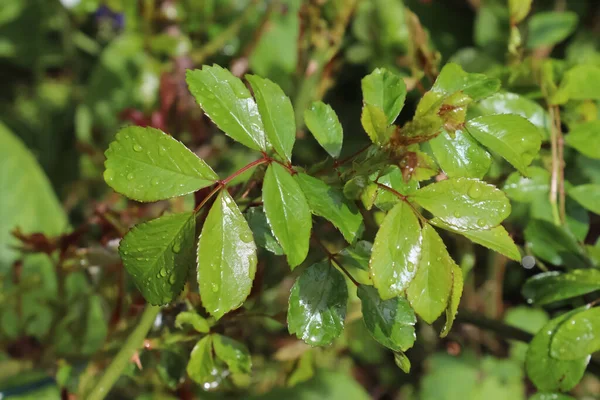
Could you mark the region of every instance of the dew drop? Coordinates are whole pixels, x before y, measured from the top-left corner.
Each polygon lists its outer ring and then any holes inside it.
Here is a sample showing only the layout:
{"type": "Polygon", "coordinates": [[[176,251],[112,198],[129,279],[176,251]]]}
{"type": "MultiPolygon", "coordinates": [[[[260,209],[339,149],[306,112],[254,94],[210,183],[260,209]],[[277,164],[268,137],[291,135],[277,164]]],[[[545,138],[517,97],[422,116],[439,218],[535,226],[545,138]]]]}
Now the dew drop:
{"type": "Polygon", "coordinates": [[[160,155],[164,155],[167,151],[165,147],[161,145],[162,146],[159,146],[158,150],[160,155]]]}
{"type": "Polygon", "coordinates": [[[460,218],[461,216],[461,214],[457,211],[456,210],[453,214],[455,218],[460,218]]]}
{"type": "Polygon", "coordinates": [[[483,219],[478,219],[476,223],[478,227],[484,227],[486,225],[486,221],[483,219]]]}
{"type": "Polygon", "coordinates": [[[169,278],[169,282],[171,285],[174,284],[176,279],[175,274],[172,274],[169,278]]]}
{"type": "Polygon", "coordinates": [[[164,277],[167,275],[167,272],[165,268],[161,268],[160,273],[161,276],[164,277]]]}
{"type": "Polygon", "coordinates": [[[181,247],[180,243],[176,242],[175,244],[174,242],[172,249],[174,253],[179,253],[181,251],[181,247]]]}
{"type": "Polygon", "coordinates": [[[240,240],[245,243],[249,243],[253,241],[253,237],[251,233],[250,232],[246,232],[241,234],[240,235],[240,240]]]}
{"type": "Polygon", "coordinates": [[[112,182],[114,178],[114,170],[110,169],[106,169],[103,174],[105,181],[110,182],[112,182]]]}
{"type": "Polygon", "coordinates": [[[473,184],[470,188],[468,192],[468,195],[473,199],[477,199],[481,197],[481,188],[477,185],[473,184]]]}
{"type": "Polygon", "coordinates": [[[151,184],[155,186],[159,185],[160,183],[160,179],[157,177],[156,177],[152,179],[151,184]]]}
{"type": "Polygon", "coordinates": [[[133,147],[133,150],[137,152],[141,152],[143,149],[141,145],[137,144],[136,143],[133,147]]]}
{"type": "Polygon", "coordinates": [[[126,178],[130,181],[134,179],[134,177],[133,173],[129,173],[126,178]]]}
{"type": "Polygon", "coordinates": [[[211,287],[213,292],[216,292],[214,293],[218,292],[219,288],[219,287],[216,283],[212,283],[211,287]]]}
{"type": "Polygon", "coordinates": [[[257,258],[255,254],[252,254],[248,256],[248,260],[250,265],[255,265],[257,262],[257,258]]]}

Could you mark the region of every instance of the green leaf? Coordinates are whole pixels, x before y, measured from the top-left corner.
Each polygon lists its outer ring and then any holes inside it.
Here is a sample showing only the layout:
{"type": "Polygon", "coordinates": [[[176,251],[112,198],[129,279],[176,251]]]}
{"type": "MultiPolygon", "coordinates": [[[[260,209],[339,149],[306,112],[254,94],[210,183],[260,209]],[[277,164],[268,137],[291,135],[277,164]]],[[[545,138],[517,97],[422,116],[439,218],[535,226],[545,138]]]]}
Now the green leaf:
{"type": "Polygon", "coordinates": [[[271,163],[266,172],[263,185],[263,196],[264,208],[271,230],[286,254],[289,265],[292,269],[304,261],[308,253],[309,244],[312,221],[309,207],[306,198],[297,182],[284,167],[277,163],[271,163]]]}
{"type": "Polygon", "coordinates": [[[550,348],[551,342],[554,336],[560,328],[567,320],[581,311],[577,309],[553,319],[549,322],[535,335],[528,348],[525,365],[528,376],[538,389],[544,391],[570,391],[582,378],[590,358],[587,356],[574,360],[570,361],[559,360],[552,357],[550,353],[550,348]]]}
{"type": "Polygon", "coordinates": [[[431,91],[446,97],[460,91],[473,100],[478,100],[489,96],[499,90],[501,84],[499,80],[495,78],[490,78],[483,74],[465,72],[458,64],[452,63],[447,63],[442,69],[434,84],[431,89],[431,91]]]}
{"type": "Polygon", "coordinates": [[[30,233],[37,232],[52,236],[62,233],[69,227],[67,217],[50,183],[32,153],[0,122],[0,176],[0,274],[6,273],[13,261],[19,257],[19,252],[13,247],[20,243],[11,233],[17,227],[24,233],[30,233]]]}
{"type": "MultiPolygon", "coordinates": [[[[370,178],[376,179],[378,183],[391,188],[405,196],[415,192],[418,189],[419,185],[418,181],[414,179],[405,180],[401,170],[397,166],[393,166],[391,171],[381,176],[377,179],[377,174],[375,174],[370,178]]],[[[395,194],[383,188],[378,187],[377,195],[374,204],[380,209],[384,211],[388,211],[393,208],[394,205],[401,201],[395,194]]]]}
{"type": "Polygon", "coordinates": [[[497,93],[477,103],[475,107],[475,111],[482,115],[511,114],[519,115],[527,119],[534,125],[540,129],[540,134],[544,139],[548,139],[552,124],[549,116],[546,110],[538,103],[526,97],[510,92],[505,92],[501,93],[497,93]]]}
{"type": "Polygon", "coordinates": [[[431,148],[433,154],[441,168],[448,177],[463,177],[482,178],[488,171],[492,161],[489,153],[484,149],[472,138],[468,132],[459,130],[455,132],[455,136],[451,137],[446,131],[442,131],[438,136],[428,142],[431,148]]]}
{"type": "Polygon", "coordinates": [[[418,265],[416,274],[407,289],[407,297],[412,307],[419,316],[426,322],[430,324],[434,322],[446,308],[448,304],[452,288],[452,272],[455,264],[447,251],[444,243],[433,227],[428,224],[422,229],[423,242],[421,256],[418,265]]]}
{"type": "Polygon", "coordinates": [[[464,178],[454,178],[437,182],[420,189],[411,196],[418,204],[446,223],[462,230],[479,230],[488,229],[499,225],[510,213],[511,209],[510,204],[504,193],[492,185],[476,179],[464,178]]]}
{"type": "Polygon", "coordinates": [[[180,142],[157,129],[131,126],[123,129],[117,133],[116,138],[110,145],[105,153],[106,157],[104,176],[106,183],[116,191],[134,200],[147,202],[162,200],[190,193],[202,188],[213,184],[219,178],[212,169],[180,142]]]}
{"type": "Polygon", "coordinates": [[[372,251],[372,243],[360,240],[355,245],[346,247],[339,252],[336,257],[336,261],[349,271],[349,272],[358,283],[369,285],[373,285],[369,272],[369,262],[372,251]]]}
{"type": "Polygon", "coordinates": [[[396,351],[398,352],[394,352],[394,359],[395,363],[402,371],[406,373],[410,373],[411,365],[411,363],[407,356],[402,352],[400,351],[396,351]]]}
{"type": "Polygon", "coordinates": [[[600,120],[598,120],[576,125],[571,129],[565,139],[566,144],[574,148],[581,153],[588,157],[596,159],[600,159],[600,120]]]}
{"type": "Polygon", "coordinates": [[[508,2],[510,14],[511,24],[516,25],[525,19],[525,18],[530,11],[531,7],[532,0],[509,0],[508,2]]]}
{"type": "Polygon", "coordinates": [[[201,316],[195,312],[184,311],[177,314],[175,321],[175,327],[180,328],[184,325],[190,325],[197,331],[201,333],[207,333],[210,331],[210,327],[206,319],[201,316]]]}
{"type": "Polygon", "coordinates": [[[348,297],[347,286],[343,275],[327,262],[320,262],[309,267],[299,276],[291,290],[287,319],[289,332],[294,334],[308,344],[318,346],[329,344],[340,335],[343,329],[348,297]]]}
{"type": "Polygon", "coordinates": [[[393,127],[389,127],[384,111],[382,109],[370,104],[364,104],[361,116],[361,124],[373,143],[380,145],[386,144],[389,140],[393,131],[393,127]]]}
{"type": "Polygon", "coordinates": [[[461,229],[448,224],[437,218],[433,218],[429,222],[435,226],[464,236],[473,242],[504,255],[512,260],[519,261],[522,259],[519,251],[513,240],[503,226],[499,225],[493,228],[482,230],[461,229]]]}
{"type": "Polygon", "coordinates": [[[600,184],[587,184],[578,186],[569,189],[567,194],[575,200],[585,208],[591,211],[596,214],[600,214],[600,184]]]}
{"type": "Polygon", "coordinates": [[[186,75],[186,81],[190,91],[200,106],[219,128],[233,139],[254,150],[267,151],[267,144],[263,125],[257,105],[246,87],[241,80],[233,75],[227,70],[217,65],[209,66],[205,65],[201,70],[187,70],[186,75]]]}
{"type": "Polygon", "coordinates": [[[568,395],[563,394],[559,393],[539,393],[539,392],[528,398],[530,399],[527,400],[576,400],[575,398],[568,395]]]}
{"type": "Polygon", "coordinates": [[[468,132],[478,141],[489,149],[497,153],[505,159],[524,175],[527,175],[527,168],[539,151],[541,144],[541,136],[538,128],[523,117],[511,114],[504,114],[502,115],[493,115],[480,117],[467,121],[465,126],[468,132]]]}
{"type": "Polygon", "coordinates": [[[550,173],[541,167],[533,166],[528,169],[528,177],[524,177],[517,172],[513,172],[506,180],[504,184],[503,190],[509,198],[515,201],[527,203],[535,202],[541,196],[547,196],[549,190],[550,178],[550,173]]]}
{"type": "Polygon", "coordinates": [[[600,100],[600,67],[591,65],[579,65],[572,68],[564,74],[558,90],[550,100],[555,104],[563,104],[570,100],[588,100],[586,99],[600,100]]]}
{"type": "Polygon", "coordinates": [[[317,141],[332,157],[337,158],[341,151],[343,140],[343,130],[336,113],[330,106],[322,102],[312,102],[312,106],[304,111],[304,119],[306,125],[317,141]]]}
{"type": "Polygon", "coordinates": [[[190,212],[163,216],[156,219],[137,225],[128,232],[120,243],[119,251],[125,267],[146,300],[153,305],[160,305],[168,303],[174,300],[182,290],[187,279],[189,268],[194,264],[195,213],[190,212]]]}
{"type": "Polygon", "coordinates": [[[544,46],[552,46],[564,40],[574,32],[578,23],[578,17],[576,13],[568,11],[550,11],[546,12],[539,12],[535,14],[530,18],[528,23],[527,46],[530,49],[535,49],[544,46]]]}
{"type": "Polygon", "coordinates": [[[241,306],[250,292],[256,270],[257,261],[256,248],[253,238],[252,232],[234,200],[226,190],[221,190],[206,219],[198,242],[198,282],[202,302],[207,311],[218,320],[226,313],[241,306]]]}
{"type": "Polygon", "coordinates": [[[207,335],[198,341],[192,350],[186,370],[191,379],[195,382],[201,385],[205,389],[209,389],[217,387],[224,378],[222,372],[218,369],[213,356],[212,345],[213,336],[207,335]]]}
{"type": "Polygon", "coordinates": [[[295,142],[296,130],[294,115],[294,111],[290,100],[279,86],[268,79],[253,75],[246,75],[246,78],[251,84],[264,127],[266,135],[269,141],[273,146],[276,152],[287,159],[287,161],[291,161],[292,151],[295,142]]]}
{"type": "Polygon", "coordinates": [[[361,235],[364,228],[362,215],[354,203],[347,200],[343,192],[328,185],[320,179],[312,177],[303,173],[297,173],[295,178],[307,199],[311,212],[328,220],[334,224],[341,232],[347,242],[352,243],[361,235]]]}
{"type": "Polygon", "coordinates": [[[537,305],[543,305],[587,294],[595,291],[600,290],[600,270],[594,269],[576,269],[565,273],[561,273],[557,271],[552,271],[541,273],[530,278],[526,281],[522,288],[523,295],[529,303],[533,303],[537,305]]]}
{"type": "Polygon", "coordinates": [[[546,261],[558,266],[564,265],[571,268],[580,266],[585,263],[581,250],[576,240],[569,231],[548,221],[542,220],[533,220],[528,223],[524,233],[527,245],[536,256],[546,261]]]}
{"type": "Polygon", "coordinates": [[[257,245],[277,255],[284,255],[283,251],[273,234],[268,224],[266,216],[262,207],[251,207],[246,213],[246,218],[253,233],[254,238],[257,245]]]}
{"type": "Polygon", "coordinates": [[[404,82],[401,77],[382,68],[377,68],[370,74],[364,77],[361,81],[364,105],[370,105],[382,110],[386,121],[386,127],[392,124],[398,116],[404,105],[407,90],[404,82]]]}
{"type": "Polygon", "coordinates": [[[400,202],[386,215],[375,238],[369,265],[371,276],[374,284],[383,300],[387,300],[402,294],[416,274],[421,250],[421,229],[417,217],[409,205],[405,202],[400,202]]]}
{"type": "Polygon", "coordinates": [[[439,336],[443,338],[447,336],[451,329],[456,316],[462,295],[464,283],[463,278],[462,269],[454,263],[452,265],[452,288],[449,300],[448,308],[447,306],[446,311],[446,319],[444,327],[439,336]]]}
{"type": "Polygon", "coordinates": [[[403,297],[398,296],[387,300],[382,300],[375,288],[368,286],[360,285],[357,290],[358,296],[361,300],[363,319],[368,330],[375,339],[383,345],[395,351],[405,351],[413,346],[416,337],[414,326],[416,322],[416,317],[407,300],[403,297]]]}
{"type": "Polygon", "coordinates": [[[250,353],[244,344],[225,336],[216,334],[212,337],[215,354],[217,357],[226,363],[230,371],[234,373],[239,373],[246,374],[250,373],[252,364],[250,353]]]}
{"type": "Polygon", "coordinates": [[[594,307],[572,315],[559,326],[552,338],[550,355],[555,359],[572,361],[588,358],[590,354],[594,353],[600,350],[600,337],[597,332],[600,332],[600,307],[594,307]]]}

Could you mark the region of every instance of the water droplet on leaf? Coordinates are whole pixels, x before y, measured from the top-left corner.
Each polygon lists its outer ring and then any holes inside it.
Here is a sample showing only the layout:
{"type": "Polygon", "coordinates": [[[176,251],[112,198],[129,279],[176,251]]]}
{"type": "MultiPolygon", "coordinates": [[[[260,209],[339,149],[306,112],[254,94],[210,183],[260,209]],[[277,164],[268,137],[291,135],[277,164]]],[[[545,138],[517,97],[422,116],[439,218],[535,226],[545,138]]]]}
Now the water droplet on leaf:
{"type": "Polygon", "coordinates": [[[174,253],[179,253],[181,249],[181,247],[180,243],[176,242],[175,244],[174,242],[172,249],[174,253]]]}
{"type": "Polygon", "coordinates": [[[165,268],[162,268],[160,271],[160,275],[163,277],[165,277],[167,274],[167,272],[165,268]]]}
{"type": "Polygon", "coordinates": [[[219,287],[216,283],[212,283],[211,287],[213,292],[216,292],[214,293],[218,292],[219,288],[219,287]]]}
{"type": "Polygon", "coordinates": [[[476,223],[478,227],[484,227],[486,225],[486,221],[483,219],[478,219],[476,223]]]}
{"type": "Polygon", "coordinates": [[[133,173],[129,173],[126,178],[130,181],[134,179],[134,177],[133,173]]]}
{"type": "Polygon", "coordinates": [[[137,144],[136,143],[133,147],[133,150],[137,152],[141,152],[143,149],[141,145],[137,144]]]}

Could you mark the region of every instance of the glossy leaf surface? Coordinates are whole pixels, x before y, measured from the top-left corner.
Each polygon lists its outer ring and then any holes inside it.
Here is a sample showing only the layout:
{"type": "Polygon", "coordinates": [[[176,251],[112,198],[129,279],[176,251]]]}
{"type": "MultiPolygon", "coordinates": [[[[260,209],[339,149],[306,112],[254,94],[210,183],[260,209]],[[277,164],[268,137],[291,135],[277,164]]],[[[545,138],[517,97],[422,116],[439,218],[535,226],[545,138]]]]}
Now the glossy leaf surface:
{"type": "MultiPolygon", "coordinates": [[[[371,178],[376,179],[378,183],[393,189],[399,193],[405,196],[415,192],[418,189],[419,185],[418,181],[414,179],[405,180],[401,170],[398,167],[394,166],[391,171],[377,178],[376,175],[371,178]]],[[[400,200],[396,194],[382,187],[378,187],[374,205],[384,211],[388,211],[401,200],[400,200]]]]}
{"type": "Polygon", "coordinates": [[[458,64],[452,63],[448,63],[443,67],[432,88],[431,91],[441,94],[450,95],[460,91],[473,100],[478,100],[491,95],[497,91],[500,87],[500,81],[494,78],[490,78],[483,74],[465,72],[458,64]]]}
{"type": "Polygon", "coordinates": [[[564,265],[568,267],[578,267],[585,263],[582,257],[580,248],[574,236],[565,228],[557,226],[550,222],[541,220],[532,220],[527,226],[524,233],[528,245],[533,253],[540,258],[555,265],[564,265]]]}
{"type": "Polygon", "coordinates": [[[263,196],[264,208],[271,230],[286,254],[289,265],[293,268],[300,264],[306,257],[308,253],[310,235],[312,224],[310,209],[305,196],[297,182],[284,167],[277,163],[271,163],[267,169],[263,185],[263,196]]]}
{"type": "Polygon", "coordinates": [[[319,101],[312,103],[311,107],[305,110],[304,115],[305,124],[311,132],[317,141],[332,157],[337,158],[341,151],[343,140],[343,130],[336,113],[329,105],[319,101]]]}
{"type": "Polygon", "coordinates": [[[361,235],[364,228],[362,215],[354,203],[350,201],[344,196],[343,192],[328,185],[320,179],[312,177],[303,173],[298,173],[294,177],[305,195],[312,213],[328,220],[334,224],[341,232],[347,242],[352,243],[361,235]]]}
{"type": "Polygon", "coordinates": [[[217,334],[213,336],[212,340],[215,354],[218,358],[226,363],[230,371],[234,373],[241,373],[246,374],[250,373],[252,364],[250,353],[244,344],[225,336],[217,334]]]}
{"type": "Polygon", "coordinates": [[[447,251],[444,243],[433,227],[428,224],[422,230],[423,241],[421,257],[419,261],[415,277],[410,283],[407,290],[407,297],[412,307],[419,316],[425,321],[430,324],[437,319],[446,308],[448,304],[452,288],[452,271],[455,264],[447,251]]]}
{"type": "Polygon", "coordinates": [[[257,260],[256,249],[252,232],[237,205],[226,190],[221,190],[206,218],[198,244],[198,283],[203,304],[207,311],[217,319],[221,318],[226,312],[240,307],[250,292],[256,270],[257,260]]]}
{"type": "Polygon", "coordinates": [[[219,178],[210,167],[180,142],[168,135],[156,129],[133,126],[125,128],[118,132],[116,138],[105,153],[106,157],[104,176],[105,182],[116,191],[134,200],[148,202],[166,199],[187,194],[214,183],[219,178]]]}
{"type": "Polygon", "coordinates": [[[542,305],[586,294],[600,289],[600,271],[596,269],[576,269],[565,273],[561,273],[557,271],[544,272],[534,276],[526,281],[522,289],[523,296],[531,303],[538,305],[542,305]]]}
{"type": "Polygon", "coordinates": [[[446,311],[446,319],[445,324],[441,333],[440,332],[440,337],[446,337],[450,331],[453,325],[454,320],[456,316],[462,295],[464,286],[462,269],[454,263],[452,265],[452,288],[449,300],[448,308],[447,306],[446,311]]]}
{"type": "Polygon", "coordinates": [[[137,225],[126,234],[119,246],[119,252],[126,269],[147,301],[154,305],[161,305],[171,302],[179,295],[187,278],[188,272],[194,264],[195,218],[194,213],[179,213],[165,216],[137,225]]]}
{"type": "Polygon", "coordinates": [[[198,341],[190,353],[190,358],[186,370],[191,379],[205,388],[213,388],[219,385],[223,378],[223,376],[217,368],[213,355],[212,346],[212,336],[208,335],[198,341]]]}
{"type": "Polygon", "coordinates": [[[538,389],[544,391],[567,391],[573,388],[581,379],[587,366],[589,360],[588,356],[569,361],[555,359],[551,355],[550,348],[553,337],[565,322],[582,310],[578,309],[567,313],[553,319],[549,322],[535,335],[528,348],[525,365],[528,376],[538,389]]]}
{"type": "Polygon", "coordinates": [[[361,300],[364,323],[371,334],[379,343],[395,351],[404,351],[413,346],[416,337],[414,326],[416,322],[416,317],[407,300],[403,297],[398,296],[387,300],[382,300],[375,288],[362,285],[358,287],[358,296],[361,300]]]}
{"type": "Polygon", "coordinates": [[[387,300],[402,294],[417,272],[417,266],[421,252],[421,229],[417,217],[409,205],[404,202],[400,202],[386,215],[376,235],[369,264],[370,272],[373,282],[383,300],[387,300]]]}
{"type": "Polygon", "coordinates": [[[361,117],[361,124],[373,143],[380,145],[386,144],[389,140],[393,131],[388,125],[384,111],[382,109],[368,103],[363,106],[361,117]]]}
{"type": "Polygon", "coordinates": [[[480,117],[467,121],[466,126],[467,131],[478,141],[489,149],[499,154],[524,175],[527,175],[527,168],[539,151],[541,144],[541,135],[538,128],[526,119],[520,116],[511,114],[505,114],[503,115],[493,115],[480,117]]]}
{"type": "Polygon", "coordinates": [[[175,327],[181,328],[185,325],[189,325],[193,327],[197,332],[204,333],[209,333],[210,327],[206,319],[201,316],[195,312],[191,311],[184,311],[177,314],[175,321],[175,327]]]}
{"type": "Polygon", "coordinates": [[[348,295],[346,283],[343,275],[327,262],[321,262],[308,267],[298,278],[291,291],[288,312],[288,331],[312,346],[329,344],[340,335],[343,329],[348,295]]]}
{"type": "Polygon", "coordinates": [[[492,185],[476,179],[462,178],[455,178],[437,182],[420,189],[411,196],[417,203],[444,222],[457,228],[478,230],[487,229],[497,226],[510,214],[511,209],[510,204],[504,193],[492,185]]]}
{"type": "Polygon", "coordinates": [[[597,332],[600,332],[600,307],[595,307],[580,312],[571,316],[560,325],[552,338],[550,355],[555,358],[561,360],[576,360],[583,359],[600,350],[600,337],[597,332]]]}
{"type": "Polygon", "coordinates": [[[564,40],[574,31],[577,26],[578,20],[577,14],[573,12],[563,11],[538,12],[534,14],[528,22],[527,48],[534,49],[543,46],[552,46],[564,40]]]}
{"type": "Polygon", "coordinates": [[[488,171],[492,161],[489,153],[484,149],[465,131],[459,131],[455,132],[455,136],[451,137],[447,132],[442,131],[440,135],[429,141],[433,154],[441,168],[448,177],[463,177],[482,178],[488,171]]]}
{"type": "Polygon", "coordinates": [[[246,78],[251,84],[267,138],[274,148],[276,152],[289,161],[291,160],[293,147],[295,142],[296,130],[294,115],[294,111],[290,100],[279,86],[268,79],[253,75],[246,75],[246,78]]]}
{"type": "Polygon", "coordinates": [[[372,243],[362,240],[351,246],[346,247],[337,254],[336,260],[353,276],[353,278],[361,284],[371,285],[373,284],[369,272],[369,262],[372,251],[372,243]]]}
{"type": "Polygon", "coordinates": [[[190,91],[202,109],[220,129],[233,139],[254,150],[267,150],[267,143],[264,128],[258,108],[249,91],[240,79],[236,77],[227,70],[217,65],[209,66],[205,65],[201,70],[187,70],[186,75],[186,81],[190,91]]]}
{"type": "Polygon", "coordinates": [[[283,251],[273,234],[267,220],[266,216],[262,207],[251,207],[246,213],[246,218],[251,229],[257,246],[261,247],[277,255],[284,255],[283,251]]]}
{"type": "Polygon", "coordinates": [[[407,90],[404,82],[401,77],[385,69],[377,68],[370,74],[364,77],[361,82],[364,103],[375,107],[383,111],[385,116],[386,126],[393,124],[404,105],[407,90]]]}

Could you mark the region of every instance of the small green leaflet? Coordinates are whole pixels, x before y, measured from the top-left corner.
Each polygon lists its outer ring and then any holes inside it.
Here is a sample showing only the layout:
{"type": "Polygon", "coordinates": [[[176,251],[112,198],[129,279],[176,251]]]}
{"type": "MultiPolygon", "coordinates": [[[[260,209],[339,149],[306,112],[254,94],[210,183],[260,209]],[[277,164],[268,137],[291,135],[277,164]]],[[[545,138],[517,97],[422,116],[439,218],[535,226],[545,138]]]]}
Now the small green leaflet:
{"type": "Polygon", "coordinates": [[[306,198],[297,182],[284,167],[277,163],[271,163],[266,172],[263,185],[263,196],[264,208],[271,230],[286,254],[289,265],[292,269],[304,261],[308,253],[312,219],[309,207],[306,198]]]}
{"type": "Polygon", "coordinates": [[[536,256],[546,261],[555,265],[578,266],[585,263],[581,249],[576,239],[571,232],[562,226],[558,226],[548,221],[534,219],[529,222],[524,232],[527,245],[536,256]]]}
{"type": "Polygon", "coordinates": [[[563,78],[557,91],[551,99],[556,104],[563,104],[570,100],[588,100],[586,99],[600,100],[600,67],[593,65],[579,65],[572,68],[564,74],[563,78]]]}
{"type": "Polygon", "coordinates": [[[363,101],[365,105],[370,105],[382,111],[386,121],[385,126],[392,125],[402,109],[404,105],[407,90],[403,79],[399,76],[381,68],[377,68],[370,74],[364,77],[361,81],[361,85],[363,96],[363,101]]]}
{"type": "Polygon", "coordinates": [[[565,137],[565,143],[574,148],[581,153],[588,157],[596,159],[600,159],[600,120],[575,125],[565,137]]]}
{"type": "Polygon", "coordinates": [[[291,291],[288,312],[288,331],[312,346],[329,344],[340,335],[343,329],[348,298],[347,286],[344,276],[328,262],[320,262],[309,267],[299,276],[291,291]]]}
{"type": "Polygon", "coordinates": [[[567,11],[549,11],[545,12],[539,12],[532,15],[528,22],[527,48],[534,49],[544,46],[552,46],[564,40],[574,32],[577,26],[579,18],[575,12],[567,11]]]}
{"type": "Polygon", "coordinates": [[[493,228],[483,230],[461,229],[443,222],[440,218],[433,218],[429,222],[435,226],[464,236],[473,242],[488,248],[501,254],[513,260],[518,261],[522,259],[519,251],[513,240],[503,226],[499,225],[493,228]]]}
{"type": "Polygon", "coordinates": [[[409,359],[404,353],[405,352],[398,351],[394,352],[394,359],[395,363],[402,371],[406,373],[410,373],[411,365],[411,363],[409,359]]]}
{"type": "Polygon", "coordinates": [[[175,321],[175,325],[177,328],[181,328],[185,325],[189,325],[193,327],[197,332],[204,333],[209,333],[210,327],[206,319],[201,316],[195,312],[191,311],[184,311],[177,314],[175,321]]]}
{"type": "Polygon", "coordinates": [[[344,196],[343,192],[328,185],[320,179],[312,177],[303,173],[298,173],[294,177],[305,195],[312,213],[328,220],[334,224],[340,231],[348,243],[352,243],[361,235],[364,228],[362,215],[354,203],[350,201],[344,196]]]}
{"type": "Polygon", "coordinates": [[[600,337],[598,333],[600,330],[600,307],[595,307],[583,311],[571,316],[560,325],[552,338],[550,355],[555,359],[564,360],[577,360],[586,358],[600,349],[600,337]]]}
{"type": "Polygon", "coordinates": [[[225,336],[216,334],[212,338],[215,355],[221,360],[225,362],[232,373],[239,373],[246,374],[250,373],[252,363],[250,353],[244,344],[225,336]]]}
{"type": "Polygon", "coordinates": [[[433,227],[428,224],[426,224],[422,231],[423,241],[422,250],[415,277],[410,283],[407,290],[407,297],[412,307],[419,316],[426,322],[430,324],[434,322],[447,307],[452,288],[452,277],[454,262],[448,253],[442,240],[433,227]]]}
{"type": "Polygon", "coordinates": [[[582,378],[589,361],[589,356],[582,357],[578,359],[569,361],[555,359],[551,356],[550,349],[551,343],[554,336],[564,323],[572,317],[583,310],[577,309],[553,319],[541,328],[530,343],[527,353],[525,366],[528,376],[538,389],[544,391],[570,391],[582,378]]]}
{"type": "Polygon", "coordinates": [[[204,111],[219,128],[233,139],[254,150],[267,151],[267,143],[262,120],[257,106],[249,91],[240,79],[236,77],[227,70],[217,65],[209,66],[204,65],[202,70],[187,70],[186,75],[186,81],[190,91],[200,106],[204,111]]]}
{"type": "Polygon", "coordinates": [[[421,250],[421,229],[417,217],[409,205],[405,202],[400,202],[386,215],[375,238],[369,265],[371,276],[374,284],[383,300],[387,300],[402,294],[416,274],[421,250]]]}
{"type": "Polygon", "coordinates": [[[539,151],[542,137],[538,128],[526,119],[520,116],[512,114],[503,114],[478,117],[466,122],[465,128],[475,139],[489,149],[497,153],[505,159],[524,175],[527,175],[527,168],[535,157],[539,151]]]}
{"type": "Polygon", "coordinates": [[[278,153],[288,161],[291,161],[292,151],[295,141],[296,129],[294,115],[294,111],[290,100],[279,86],[268,79],[253,75],[246,75],[246,78],[251,84],[268,140],[273,146],[276,152],[278,153]]]}
{"type": "Polygon", "coordinates": [[[179,141],[157,129],[131,126],[123,129],[117,133],[116,138],[105,152],[106,158],[104,176],[106,183],[116,191],[134,200],[148,202],[162,200],[190,193],[213,184],[219,178],[213,170],[179,141]]]}
{"type": "Polygon", "coordinates": [[[594,269],[577,269],[564,273],[554,271],[544,272],[536,275],[526,281],[522,289],[523,296],[531,303],[538,305],[543,305],[579,296],[600,290],[600,270],[594,269]]]}
{"type": "MultiPolygon", "coordinates": [[[[383,185],[391,188],[403,195],[408,195],[416,191],[419,187],[419,183],[414,179],[409,179],[407,183],[403,177],[402,172],[397,166],[393,166],[390,172],[377,178],[377,173],[371,176],[372,179],[377,179],[377,182],[383,185]]],[[[393,193],[383,188],[378,187],[376,198],[374,204],[375,206],[384,211],[388,211],[401,200],[393,193]]]]}
{"type": "Polygon", "coordinates": [[[511,210],[510,203],[503,192],[494,186],[476,179],[464,178],[454,178],[433,183],[422,188],[409,197],[447,224],[463,230],[478,230],[487,229],[497,226],[509,215],[511,210]]]}
{"type": "Polygon", "coordinates": [[[526,17],[530,10],[531,6],[532,0],[509,0],[508,2],[510,14],[511,25],[516,25],[522,21],[526,17]]]}
{"type": "Polygon", "coordinates": [[[379,108],[370,104],[364,104],[361,116],[361,124],[373,143],[380,145],[386,144],[389,140],[394,129],[387,124],[386,116],[382,109],[379,108]]]}
{"type": "Polygon", "coordinates": [[[528,177],[523,176],[517,172],[514,172],[509,175],[504,184],[503,190],[511,200],[528,203],[535,202],[539,196],[547,196],[550,184],[550,173],[546,170],[540,167],[534,166],[528,167],[528,177]]]}
{"type": "Polygon", "coordinates": [[[311,107],[305,110],[304,115],[305,124],[311,132],[317,141],[332,157],[337,158],[341,151],[343,140],[343,130],[336,113],[330,106],[322,102],[318,101],[312,103],[311,107]]]}
{"type": "Polygon", "coordinates": [[[202,386],[206,390],[216,388],[225,377],[225,371],[220,370],[217,365],[213,356],[212,341],[212,335],[207,335],[198,341],[192,350],[186,370],[191,379],[202,386]]]}
{"type": "Polygon", "coordinates": [[[452,63],[447,63],[442,69],[433,86],[432,85],[431,91],[439,94],[445,97],[460,91],[469,97],[473,100],[478,100],[489,96],[498,91],[501,84],[499,80],[494,78],[490,78],[483,74],[465,72],[458,64],[452,63]]]}
{"type": "Polygon", "coordinates": [[[447,336],[451,329],[458,310],[459,303],[462,296],[463,288],[464,284],[463,279],[462,269],[454,263],[452,265],[452,290],[450,295],[448,307],[446,309],[446,321],[443,329],[439,336],[443,338],[447,336]]]}
{"type": "Polygon", "coordinates": [[[246,218],[251,229],[257,246],[261,247],[277,255],[284,255],[283,251],[273,234],[269,225],[268,224],[266,216],[262,207],[251,207],[246,213],[246,218]]]}
{"type": "Polygon", "coordinates": [[[369,262],[372,250],[372,245],[370,242],[360,240],[355,245],[346,247],[337,254],[335,259],[340,264],[350,273],[357,282],[367,285],[373,285],[369,273],[369,262]]]}
{"type": "Polygon", "coordinates": [[[187,279],[188,271],[194,263],[195,214],[190,212],[163,216],[136,226],[129,231],[122,240],[119,247],[119,251],[125,267],[146,300],[153,305],[161,305],[171,302],[179,295],[187,279]]]}
{"type": "Polygon", "coordinates": [[[360,285],[357,290],[358,296],[361,300],[364,323],[371,334],[379,343],[395,351],[405,351],[413,346],[416,337],[414,326],[416,322],[416,317],[407,300],[403,297],[398,296],[387,300],[382,300],[379,295],[376,289],[370,286],[360,285]]]}
{"type": "Polygon", "coordinates": [[[468,132],[459,130],[455,132],[455,136],[451,137],[446,131],[442,131],[438,136],[428,142],[434,156],[441,168],[448,177],[469,177],[481,179],[488,171],[492,161],[489,153],[484,149],[472,138],[468,132]]]}
{"type": "Polygon", "coordinates": [[[596,214],[600,215],[600,184],[586,184],[578,186],[569,189],[567,194],[588,210],[596,214]]]}
{"type": "Polygon", "coordinates": [[[202,302],[207,311],[218,320],[226,313],[241,306],[250,292],[256,270],[257,261],[256,248],[250,228],[230,194],[224,189],[219,194],[207,216],[198,242],[198,282],[202,302]]]}

